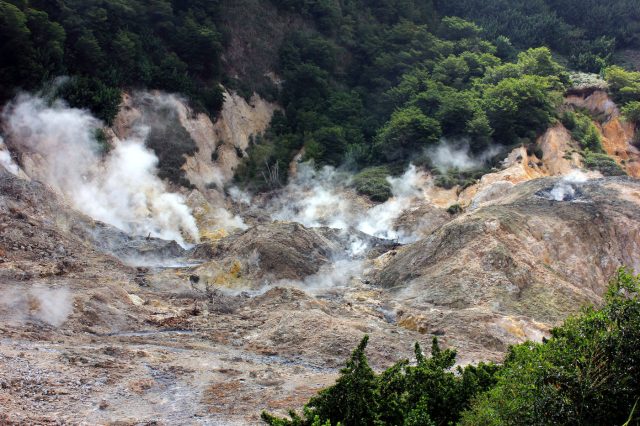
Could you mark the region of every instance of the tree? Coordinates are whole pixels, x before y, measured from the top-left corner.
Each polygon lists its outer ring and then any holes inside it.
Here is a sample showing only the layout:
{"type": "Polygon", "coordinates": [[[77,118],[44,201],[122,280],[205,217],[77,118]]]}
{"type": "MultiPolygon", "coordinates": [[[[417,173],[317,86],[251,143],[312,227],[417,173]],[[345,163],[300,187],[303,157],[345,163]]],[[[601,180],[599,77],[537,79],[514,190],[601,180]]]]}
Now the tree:
{"type": "Polygon", "coordinates": [[[369,365],[366,357],[365,350],[368,343],[368,336],[364,336],[359,345],[353,352],[345,367],[340,372],[341,376],[334,385],[322,391],[310,400],[307,406],[310,415],[317,416],[323,420],[329,420],[332,424],[340,422],[346,426],[373,425],[377,417],[377,402],[376,375],[369,365]]]}
{"type": "MultiPolygon", "coordinates": [[[[591,307],[583,309],[582,314],[568,319],[562,326],[552,330],[551,338],[541,343],[526,343],[512,347],[506,358],[495,387],[479,398],[471,410],[463,415],[462,425],[488,425],[511,424],[546,425],[571,425],[578,424],[601,425],[622,424],[626,422],[640,394],[640,358],[636,348],[640,341],[640,276],[634,276],[629,270],[620,269],[615,275],[605,296],[605,305],[599,309],[591,307]]],[[[638,424],[638,418],[633,418],[631,424],[638,424]]]]}
{"type": "Polygon", "coordinates": [[[442,134],[439,122],[432,118],[426,116],[416,107],[407,107],[393,113],[390,120],[379,132],[376,138],[375,144],[375,148],[378,153],[383,156],[389,161],[393,161],[407,158],[410,154],[428,146],[438,142],[442,134]]]}
{"type": "Polygon", "coordinates": [[[27,17],[19,8],[12,4],[4,1],[0,1],[0,96],[6,99],[13,91],[14,87],[26,84],[31,86],[36,66],[33,56],[33,46],[30,39],[31,33],[27,25],[27,17]]]}
{"type": "Polygon", "coordinates": [[[622,113],[626,120],[636,124],[636,125],[640,123],[640,101],[632,101],[625,105],[622,109],[622,113]]]}
{"type": "Polygon", "coordinates": [[[613,66],[606,69],[604,74],[610,90],[617,102],[624,103],[635,101],[640,101],[640,72],[628,71],[618,66],[613,66]]]}
{"type": "Polygon", "coordinates": [[[309,141],[305,144],[306,150],[306,157],[315,159],[318,165],[326,165],[339,166],[344,160],[344,156],[348,145],[344,129],[338,126],[333,126],[329,127],[323,127],[314,132],[309,141]]]}
{"type": "Polygon", "coordinates": [[[523,74],[534,75],[544,77],[559,77],[568,82],[568,78],[563,67],[553,60],[550,49],[546,47],[541,47],[539,48],[532,48],[519,54],[517,63],[521,68],[523,74]]]}
{"type": "Polygon", "coordinates": [[[491,126],[495,131],[495,138],[504,143],[508,143],[524,137],[534,138],[538,133],[544,131],[554,120],[556,116],[556,109],[560,102],[560,96],[552,91],[554,83],[550,78],[537,76],[525,75],[519,78],[507,78],[495,85],[487,88],[484,95],[484,103],[491,126]]]}

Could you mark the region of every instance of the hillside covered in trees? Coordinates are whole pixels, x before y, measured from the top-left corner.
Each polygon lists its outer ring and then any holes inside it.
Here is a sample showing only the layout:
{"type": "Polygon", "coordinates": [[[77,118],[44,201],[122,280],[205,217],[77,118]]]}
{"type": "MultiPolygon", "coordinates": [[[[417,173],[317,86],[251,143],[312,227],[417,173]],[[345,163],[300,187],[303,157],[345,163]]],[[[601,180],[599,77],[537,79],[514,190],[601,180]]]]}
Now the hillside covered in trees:
{"type": "MultiPolygon", "coordinates": [[[[226,25],[225,15],[243,7],[245,14],[260,16],[263,8],[271,7],[282,22],[298,22],[283,31],[280,44],[270,47],[276,54],[274,69],[263,69],[280,77],[282,83],[270,82],[258,88],[262,95],[277,101],[284,109],[274,117],[270,130],[256,141],[238,175],[238,181],[256,191],[286,182],[286,172],[275,182],[264,182],[265,167],[287,171],[287,164],[300,149],[318,165],[345,165],[364,172],[362,190],[375,198],[385,198],[385,183],[368,177],[399,173],[409,160],[429,166],[424,149],[443,139],[467,142],[473,154],[480,154],[490,145],[528,144],[555,119],[560,97],[570,82],[566,69],[599,72],[612,64],[616,48],[638,48],[638,3],[632,0],[618,0],[602,5],[565,0],[461,2],[350,0],[246,0],[238,2],[187,0],[157,0],[153,2],[110,0],[74,1],[0,0],[0,100],[7,101],[19,90],[35,90],[49,86],[57,77],[56,91],[73,106],[89,108],[108,124],[116,115],[122,89],[148,88],[185,94],[194,108],[215,116],[222,106],[221,83],[241,89],[256,86],[225,72],[225,49],[237,30],[226,25]]],[[[440,177],[444,186],[473,179],[473,171],[440,177]]]]}
{"type": "Polygon", "coordinates": [[[272,426],[432,425],[640,425],[640,277],[622,266],[640,264],[640,142],[640,0],[0,0],[0,283],[0,328],[7,336],[0,349],[0,423],[35,424],[91,422],[101,424],[255,423],[261,419],[272,426]],[[432,343],[429,356],[417,342],[412,360],[405,359],[414,341],[432,343]],[[365,333],[342,371],[336,368],[365,333]]]}

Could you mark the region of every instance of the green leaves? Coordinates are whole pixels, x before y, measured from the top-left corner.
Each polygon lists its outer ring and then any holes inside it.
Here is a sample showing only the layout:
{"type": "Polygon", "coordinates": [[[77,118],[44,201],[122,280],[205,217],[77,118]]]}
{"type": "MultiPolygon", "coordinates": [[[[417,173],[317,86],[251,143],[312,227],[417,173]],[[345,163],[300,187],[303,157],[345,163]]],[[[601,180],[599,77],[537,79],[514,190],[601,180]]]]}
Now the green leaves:
{"type": "Polygon", "coordinates": [[[455,373],[452,369],[455,363],[455,351],[441,349],[436,339],[432,341],[431,357],[425,357],[418,343],[415,348],[416,365],[412,366],[405,360],[399,362],[379,375],[375,374],[368,364],[365,353],[368,337],[366,335],[352,354],[335,385],[323,390],[304,407],[304,419],[292,412],[289,420],[276,418],[266,413],[262,414],[263,420],[274,426],[323,424],[364,425],[414,425],[418,426],[446,425],[455,423],[463,410],[467,408],[475,395],[487,389],[495,383],[494,377],[499,368],[494,365],[484,364],[474,367],[458,368],[455,373]]]}
{"type": "Polygon", "coordinates": [[[604,153],[601,137],[590,116],[583,113],[570,111],[566,111],[561,115],[561,120],[564,126],[571,132],[573,139],[577,141],[583,149],[588,150],[594,153],[604,153]]]}
{"type": "Polygon", "coordinates": [[[312,415],[323,420],[328,420],[333,424],[341,422],[347,426],[373,425],[377,417],[378,403],[378,396],[376,375],[370,367],[365,354],[365,350],[368,343],[368,336],[365,336],[352,354],[335,385],[322,391],[308,402],[306,415],[307,419],[312,415]]]}
{"type": "Polygon", "coordinates": [[[622,424],[627,420],[640,390],[640,358],[635,348],[640,341],[640,304],[638,300],[640,277],[635,276],[625,269],[620,269],[614,277],[606,294],[606,304],[600,309],[586,308],[581,315],[567,319],[564,325],[553,330],[551,338],[541,344],[528,342],[512,348],[498,376],[497,385],[479,398],[470,411],[463,415],[462,425],[496,425],[500,424],[561,425],[578,424],[601,425],[622,424]]]}
{"type": "Polygon", "coordinates": [[[388,161],[402,160],[407,159],[409,155],[438,142],[442,132],[438,121],[425,115],[416,107],[407,107],[393,113],[390,120],[379,132],[376,138],[374,147],[377,153],[382,156],[388,161]]]}
{"type": "Polygon", "coordinates": [[[384,166],[366,168],[354,176],[353,183],[358,193],[369,196],[372,201],[379,202],[384,202],[392,196],[391,185],[387,179],[390,174],[389,168],[384,166]]]}
{"type": "Polygon", "coordinates": [[[628,103],[623,107],[621,111],[626,120],[636,124],[636,125],[640,123],[640,101],[633,101],[628,103]]]}
{"type": "MultiPolygon", "coordinates": [[[[55,2],[17,2],[18,6],[0,0],[0,79],[3,83],[0,93],[0,102],[8,100],[14,88],[39,89],[41,84],[63,74],[90,81],[92,86],[100,86],[118,90],[130,86],[181,92],[190,98],[195,109],[216,113],[221,105],[219,82],[221,75],[219,60],[222,51],[221,36],[213,23],[216,18],[216,8],[199,1],[177,2],[176,6],[169,0],[156,0],[145,2],[138,0],[107,0],[99,2],[84,2],[72,0],[61,5],[55,2]]],[[[101,89],[84,94],[75,91],[72,98],[66,99],[75,105],[89,108],[107,122],[113,120],[115,112],[104,100],[110,96],[101,89]]]]}
{"type": "Polygon", "coordinates": [[[544,131],[553,121],[556,116],[556,109],[560,102],[560,96],[552,91],[553,81],[546,77],[526,75],[519,78],[508,78],[501,81],[496,85],[486,89],[484,100],[488,118],[495,132],[496,139],[504,143],[525,137],[534,138],[538,132],[544,131]]]}
{"type": "Polygon", "coordinates": [[[626,103],[634,101],[640,101],[640,72],[629,71],[617,66],[613,66],[606,69],[604,75],[615,100],[620,103],[626,103]]]}
{"type": "Polygon", "coordinates": [[[424,426],[457,424],[475,426],[526,425],[586,425],[639,424],[634,414],[640,392],[640,355],[637,350],[640,344],[640,276],[634,276],[627,268],[616,271],[605,297],[605,305],[599,309],[585,308],[581,314],[567,319],[562,326],[552,330],[550,338],[541,343],[527,342],[511,347],[502,366],[482,363],[453,370],[456,354],[452,349],[442,350],[434,337],[430,357],[425,357],[419,344],[415,345],[416,366],[403,359],[377,376],[369,367],[365,354],[368,337],[364,338],[352,354],[335,385],[320,392],[305,408],[303,418],[292,412],[289,419],[280,419],[263,412],[263,420],[274,426],[299,426],[327,424],[362,425],[416,425],[424,426]]]}

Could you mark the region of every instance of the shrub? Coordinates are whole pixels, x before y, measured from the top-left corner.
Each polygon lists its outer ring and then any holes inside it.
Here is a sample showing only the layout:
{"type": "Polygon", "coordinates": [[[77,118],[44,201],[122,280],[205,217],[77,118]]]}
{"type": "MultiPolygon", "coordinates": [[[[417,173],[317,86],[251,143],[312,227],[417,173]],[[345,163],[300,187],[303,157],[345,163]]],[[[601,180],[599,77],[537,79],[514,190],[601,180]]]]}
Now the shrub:
{"type": "Polygon", "coordinates": [[[410,154],[421,149],[438,142],[441,136],[442,132],[438,121],[425,115],[416,107],[407,107],[393,113],[390,120],[379,132],[376,138],[375,145],[376,151],[383,156],[389,161],[401,160],[406,158],[410,154]]]}
{"type": "Polygon", "coordinates": [[[606,154],[600,153],[594,153],[586,150],[583,154],[584,164],[587,169],[600,171],[605,176],[619,176],[626,175],[626,173],[615,160],[606,154]]]}
{"type": "Polygon", "coordinates": [[[640,101],[634,101],[630,102],[622,108],[622,113],[626,120],[636,124],[640,123],[640,101]]]}
{"type": "Polygon", "coordinates": [[[485,106],[489,120],[495,132],[495,136],[501,143],[508,143],[524,137],[535,136],[546,129],[554,120],[556,116],[556,108],[559,104],[559,96],[553,92],[554,80],[547,77],[525,75],[519,78],[507,78],[488,88],[485,93],[485,106]]]}
{"type": "Polygon", "coordinates": [[[372,201],[383,202],[392,196],[391,186],[387,178],[389,175],[389,168],[382,166],[366,168],[354,176],[353,183],[358,193],[368,196],[372,201]]]}
{"type": "Polygon", "coordinates": [[[459,214],[463,212],[463,209],[461,205],[457,203],[452,205],[447,208],[447,211],[451,216],[459,214]]]}
{"type": "Polygon", "coordinates": [[[67,101],[70,106],[78,108],[89,108],[95,116],[104,121],[107,125],[111,125],[117,114],[121,100],[121,91],[116,88],[107,86],[98,79],[82,77],[77,77],[69,80],[59,88],[59,95],[67,101]]]}
{"type": "Polygon", "coordinates": [[[633,101],[640,101],[640,72],[629,71],[617,66],[613,66],[606,69],[604,75],[615,100],[620,103],[625,103],[633,101]]]}
{"type": "Polygon", "coordinates": [[[640,355],[636,349],[640,341],[640,276],[634,276],[627,270],[621,269],[615,275],[605,297],[606,304],[600,309],[585,308],[580,315],[570,318],[560,327],[552,330],[551,338],[541,343],[529,342],[512,347],[498,376],[497,385],[477,400],[472,409],[463,415],[462,425],[488,425],[511,424],[544,425],[601,425],[622,424],[627,421],[640,393],[640,355]]]}
{"type": "Polygon", "coordinates": [[[598,130],[588,115],[571,111],[566,111],[561,115],[561,120],[564,126],[571,132],[573,139],[579,142],[582,149],[597,153],[603,153],[602,140],[598,130]]]}
{"type": "Polygon", "coordinates": [[[365,353],[368,337],[364,338],[352,354],[335,385],[322,391],[305,406],[302,416],[290,411],[290,419],[278,418],[267,413],[262,414],[263,421],[273,426],[358,425],[451,425],[455,424],[479,426],[518,425],[583,425],[640,424],[635,412],[640,393],[640,297],[640,278],[622,267],[614,276],[605,294],[602,308],[587,307],[578,315],[567,319],[563,325],[551,331],[551,337],[541,343],[527,342],[511,347],[502,366],[482,363],[453,369],[457,353],[450,349],[442,350],[434,337],[430,358],[424,357],[419,343],[415,345],[415,367],[406,360],[401,361],[377,375],[368,364],[365,353]]]}
{"type": "Polygon", "coordinates": [[[456,352],[450,349],[441,349],[436,338],[432,340],[431,356],[427,358],[423,355],[421,346],[416,342],[414,350],[417,365],[411,366],[407,360],[402,360],[379,375],[374,372],[368,364],[365,352],[369,336],[365,336],[352,354],[336,383],[313,397],[305,407],[302,417],[294,412],[290,412],[291,419],[278,418],[263,411],[262,418],[267,424],[274,426],[304,426],[324,422],[348,426],[369,425],[445,425],[455,423],[477,394],[486,390],[495,384],[495,377],[499,367],[493,364],[483,364],[454,369],[456,352]]]}

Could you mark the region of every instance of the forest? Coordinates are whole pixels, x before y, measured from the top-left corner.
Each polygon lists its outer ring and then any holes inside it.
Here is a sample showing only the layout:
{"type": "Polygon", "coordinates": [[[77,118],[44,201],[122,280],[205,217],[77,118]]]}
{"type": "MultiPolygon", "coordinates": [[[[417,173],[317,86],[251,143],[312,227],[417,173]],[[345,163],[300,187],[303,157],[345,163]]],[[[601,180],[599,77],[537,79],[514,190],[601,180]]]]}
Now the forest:
{"type": "MultiPolygon", "coordinates": [[[[306,24],[290,29],[280,45],[276,71],[284,82],[272,91],[284,112],[276,114],[267,133],[255,137],[247,158],[236,174],[239,184],[256,192],[286,183],[286,171],[275,182],[263,179],[266,167],[285,171],[292,157],[303,149],[305,159],[322,165],[343,166],[359,173],[360,190],[375,199],[382,200],[388,192],[383,176],[400,173],[409,161],[429,167],[430,161],[424,150],[442,140],[469,145],[472,154],[480,154],[490,146],[528,145],[556,119],[559,102],[570,81],[568,70],[601,73],[613,64],[617,49],[639,47],[640,6],[633,0],[618,0],[602,5],[591,1],[588,15],[580,12],[585,3],[571,0],[504,1],[338,0],[271,0],[281,15],[300,19],[306,24]]],[[[190,100],[192,108],[215,117],[223,102],[221,83],[229,82],[222,59],[230,34],[220,21],[225,12],[225,1],[183,0],[155,0],[149,3],[135,0],[1,0],[0,5],[0,101],[6,102],[19,91],[51,87],[72,106],[87,108],[109,125],[116,115],[122,90],[155,89],[183,94],[190,100]]],[[[442,187],[473,182],[479,171],[451,171],[437,178],[442,187]]],[[[627,107],[628,117],[638,113],[637,103],[627,107]]],[[[638,102],[637,92],[624,98],[629,102],[638,102]]]]}

